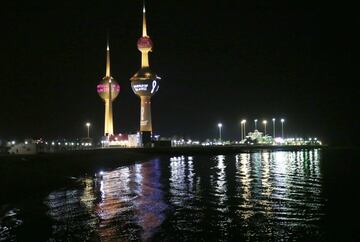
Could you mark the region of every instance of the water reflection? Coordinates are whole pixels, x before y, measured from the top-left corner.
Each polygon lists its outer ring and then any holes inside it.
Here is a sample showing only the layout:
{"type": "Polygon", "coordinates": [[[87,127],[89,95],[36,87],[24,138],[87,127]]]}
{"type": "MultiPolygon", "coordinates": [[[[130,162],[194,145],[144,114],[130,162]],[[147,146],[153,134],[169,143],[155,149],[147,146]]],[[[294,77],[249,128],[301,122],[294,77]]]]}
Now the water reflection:
{"type": "Polygon", "coordinates": [[[93,207],[92,203],[94,199],[93,190],[87,186],[85,189],[77,189],[75,188],[67,190],[61,190],[55,191],[49,194],[44,203],[49,207],[48,215],[57,222],[52,226],[53,230],[53,239],[56,240],[60,238],[66,238],[70,240],[90,239],[93,230],[95,230],[97,223],[97,218],[91,212],[93,207]]]}
{"type": "Polygon", "coordinates": [[[17,238],[16,233],[18,228],[20,228],[23,223],[23,220],[19,218],[20,209],[16,208],[8,207],[5,205],[1,207],[0,208],[0,241],[17,241],[17,238]]]}
{"type": "Polygon", "coordinates": [[[129,167],[123,167],[110,171],[101,171],[96,174],[94,178],[87,178],[79,179],[79,188],[68,190],[53,191],[47,198],[45,202],[49,208],[48,215],[53,218],[56,222],[53,228],[54,239],[64,238],[65,234],[70,234],[70,239],[94,239],[103,241],[124,240],[139,238],[146,240],[152,236],[160,226],[165,218],[164,212],[168,206],[163,201],[163,195],[162,186],[160,182],[161,170],[159,164],[159,159],[144,163],[139,163],[129,167]]]}
{"type": "Polygon", "coordinates": [[[141,192],[137,193],[137,199],[133,200],[133,204],[135,211],[135,215],[137,224],[142,228],[141,238],[145,240],[149,239],[153,234],[161,225],[165,218],[165,211],[167,208],[167,206],[163,200],[163,193],[162,186],[160,183],[161,175],[160,162],[158,159],[151,162],[143,163],[140,170],[142,177],[141,183],[137,183],[141,188],[141,192]]]}
{"type": "MultiPolygon", "coordinates": [[[[135,198],[129,186],[130,169],[126,167],[124,168],[120,168],[113,171],[100,173],[96,182],[99,184],[100,197],[100,201],[96,205],[95,211],[95,215],[99,218],[99,224],[97,229],[99,234],[100,238],[113,239],[117,238],[118,231],[118,227],[116,226],[119,222],[117,218],[122,217],[124,214],[127,218],[126,213],[131,205],[130,201],[135,198]]],[[[122,223],[123,219],[120,220],[122,223]]]]}
{"type": "Polygon", "coordinates": [[[241,153],[235,156],[226,156],[220,155],[212,157],[196,156],[192,157],[179,156],[161,160],[157,159],[100,173],[95,177],[85,177],[79,180],[78,185],[72,188],[51,192],[45,201],[49,209],[48,215],[54,220],[53,233],[55,240],[66,236],[71,239],[111,241],[118,240],[158,240],[179,241],[190,240],[194,238],[206,238],[227,241],[233,239],[276,240],[287,240],[297,238],[294,234],[304,231],[318,233],[319,221],[323,216],[322,175],[319,166],[321,157],[319,149],[310,151],[241,153]]]}
{"type": "Polygon", "coordinates": [[[242,189],[238,192],[242,198],[243,199],[239,199],[240,201],[243,200],[242,201],[239,205],[240,210],[235,211],[245,220],[252,216],[253,213],[252,208],[253,204],[251,202],[251,184],[252,178],[251,180],[250,173],[251,169],[249,160],[250,158],[250,154],[241,154],[237,156],[236,155],[237,163],[236,161],[237,173],[237,177],[240,179],[236,179],[236,181],[242,189]]]}
{"type": "Polygon", "coordinates": [[[262,187],[261,191],[261,198],[259,202],[259,204],[263,207],[264,211],[265,214],[266,212],[266,216],[270,217],[272,216],[271,195],[273,190],[272,189],[271,181],[270,180],[271,176],[270,169],[270,153],[265,151],[262,155],[262,162],[261,167],[262,165],[261,183],[262,187]]]}
{"type": "Polygon", "coordinates": [[[227,195],[226,194],[227,190],[226,183],[226,176],[225,169],[226,167],[224,161],[225,163],[225,156],[221,155],[220,155],[216,157],[217,163],[217,168],[215,190],[215,196],[219,197],[218,198],[219,209],[222,211],[221,208],[224,204],[227,199],[227,195]]]}
{"type": "Polygon", "coordinates": [[[171,203],[178,206],[184,206],[185,200],[188,194],[189,194],[186,188],[187,183],[185,181],[186,178],[185,173],[185,158],[184,156],[174,157],[170,158],[170,169],[171,175],[169,179],[169,183],[171,198],[171,203]]]}

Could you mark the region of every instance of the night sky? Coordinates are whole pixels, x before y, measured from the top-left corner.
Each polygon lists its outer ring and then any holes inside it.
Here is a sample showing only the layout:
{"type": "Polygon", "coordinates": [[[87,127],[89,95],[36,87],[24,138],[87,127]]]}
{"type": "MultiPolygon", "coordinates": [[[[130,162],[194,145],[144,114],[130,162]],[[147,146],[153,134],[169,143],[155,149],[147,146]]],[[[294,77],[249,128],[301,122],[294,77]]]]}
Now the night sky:
{"type": "MultiPolygon", "coordinates": [[[[269,120],[268,131],[271,131],[271,118],[286,118],[285,132],[288,136],[319,137],[328,144],[348,144],[357,140],[359,120],[357,116],[359,107],[358,90],[354,85],[352,54],[352,13],[346,14],[337,6],[301,2],[239,1],[172,1],[148,0],[147,5],[148,32],[154,43],[154,51],[150,55],[150,66],[162,79],[159,91],[152,99],[153,126],[155,133],[166,137],[175,135],[203,139],[207,137],[212,138],[218,135],[217,122],[223,122],[223,134],[226,139],[234,139],[240,136],[240,120],[245,118],[253,129],[253,118],[269,120]]],[[[92,136],[99,136],[103,133],[104,104],[96,92],[96,86],[105,74],[106,32],[110,31],[111,65],[112,76],[120,83],[121,93],[114,103],[115,132],[132,132],[138,130],[140,101],[131,90],[129,78],[140,68],[140,54],[135,45],[141,34],[141,0],[113,1],[35,1],[2,3],[2,15],[0,95],[1,106],[0,119],[0,139],[35,137],[54,138],[73,138],[86,136],[85,122],[90,121],[93,125],[91,130],[92,136]]],[[[280,132],[280,123],[277,128],[280,132]]]]}

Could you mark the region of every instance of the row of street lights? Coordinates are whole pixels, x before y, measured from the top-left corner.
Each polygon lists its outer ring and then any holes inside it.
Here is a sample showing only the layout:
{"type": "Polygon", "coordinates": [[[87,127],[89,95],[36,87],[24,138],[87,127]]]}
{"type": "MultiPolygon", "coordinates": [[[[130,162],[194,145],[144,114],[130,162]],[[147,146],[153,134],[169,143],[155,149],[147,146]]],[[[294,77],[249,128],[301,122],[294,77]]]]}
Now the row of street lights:
{"type": "MultiPolygon", "coordinates": [[[[244,119],[240,122],[241,126],[241,140],[245,139],[246,135],[246,122],[248,122],[244,119]]],[[[90,128],[91,124],[90,122],[86,122],[87,132],[87,138],[90,138],[90,128]]],[[[222,130],[222,123],[218,123],[219,133],[219,139],[221,142],[222,138],[221,132],[222,130]]],[[[281,121],[282,131],[282,138],[284,138],[284,125],[285,119],[282,118],[280,121],[281,121]]],[[[273,136],[275,139],[276,135],[275,128],[275,123],[276,119],[274,118],[272,119],[273,125],[273,136]]],[[[264,128],[264,135],[266,135],[267,131],[266,133],[267,120],[263,120],[264,128]]],[[[255,126],[254,125],[256,131],[257,129],[257,125],[258,119],[256,119],[254,120],[255,126]]]]}
{"type": "MultiPolygon", "coordinates": [[[[241,140],[245,139],[246,135],[246,124],[247,120],[246,119],[242,119],[240,123],[241,127],[241,140]]],[[[275,124],[276,120],[275,118],[272,119],[273,127],[273,136],[275,139],[276,135],[276,128],[275,124]]],[[[280,119],[281,122],[282,138],[284,138],[284,127],[285,119],[281,118],[283,119],[280,119]]],[[[222,123],[218,123],[219,133],[219,138],[220,142],[222,140],[221,133],[222,127],[222,123]]],[[[267,120],[263,120],[264,130],[264,137],[267,133],[267,120]]],[[[257,130],[257,125],[258,119],[254,119],[254,130],[257,130]]]]}

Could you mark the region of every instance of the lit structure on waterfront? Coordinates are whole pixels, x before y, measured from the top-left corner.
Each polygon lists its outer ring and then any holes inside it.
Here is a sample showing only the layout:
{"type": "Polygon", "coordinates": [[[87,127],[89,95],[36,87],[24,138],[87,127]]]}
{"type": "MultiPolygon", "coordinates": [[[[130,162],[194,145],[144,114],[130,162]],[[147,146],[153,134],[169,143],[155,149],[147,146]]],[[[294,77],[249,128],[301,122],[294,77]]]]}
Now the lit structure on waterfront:
{"type": "Polygon", "coordinates": [[[105,113],[104,130],[104,134],[105,136],[109,136],[114,134],[113,127],[113,116],[112,103],[118,95],[120,91],[120,86],[111,75],[110,72],[110,53],[109,42],[107,42],[106,61],[106,74],[105,76],[97,86],[97,92],[102,99],[104,100],[105,104],[105,113]]]}
{"type": "Polygon", "coordinates": [[[137,43],[137,47],[142,54],[141,57],[141,67],[139,71],[131,78],[131,86],[133,91],[136,95],[140,97],[141,102],[140,115],[140,130],[142,142],[145,146],[151,143],[151,139],[153,128],[152,129],[151,106],[151,97],[158,91],[159,87],[159,81],[161,78],[157,76],[154,72],[152,72],[149,66],[149,59],[148,54],[152,51],[153,45],[152,41],[147,34],[146,13],[145,5],[144,3],[143,8],[142,38],[141,36],[137,43]]]}

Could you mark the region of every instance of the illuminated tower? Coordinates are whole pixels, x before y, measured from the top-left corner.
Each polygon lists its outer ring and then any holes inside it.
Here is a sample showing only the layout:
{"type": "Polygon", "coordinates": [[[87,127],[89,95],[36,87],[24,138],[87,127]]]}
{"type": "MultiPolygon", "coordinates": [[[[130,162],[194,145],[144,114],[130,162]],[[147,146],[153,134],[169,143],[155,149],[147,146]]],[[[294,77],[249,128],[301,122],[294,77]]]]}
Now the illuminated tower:
{"type": "Polygon", "coordinates": [[[131,86],[134,93],[139,96],[141,101],[140,118],[140,130],[143,144],[146,145],[151,142],[152,129],[151,108],[151,97],[158,91],[159,87],[159,81],[161,78],[151,71],[149,65],[149,59],[148,55],[150,51],[152,51],[153,44],[150,38],[147,34],[146,18],[146,14],[145,3],[143,5],[143,13],[142,34],[137,43],[137,47],[142,54],[141,59],[141,67],[139,71],[131,78],[131,86]]]}
{"type": "Polygon", "coordinates": [[[120,91],[120,85],[111,77],[110,70],[110,51],[109,44],[107,41],[106,62],[106,75],[97,86],[97,91],[100,97],[104,100],[105,104],[105,114],[104,131],[104,135],[106,136],[114,134],[113,129],[113,118],[112,103],[114,100],[118,95],[120,91]]]}

